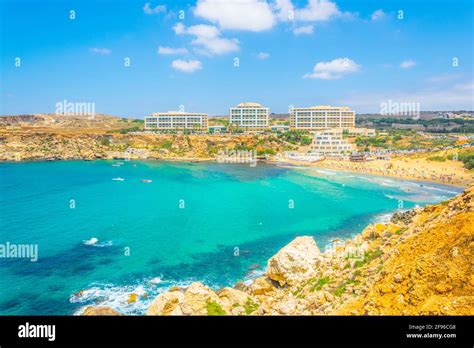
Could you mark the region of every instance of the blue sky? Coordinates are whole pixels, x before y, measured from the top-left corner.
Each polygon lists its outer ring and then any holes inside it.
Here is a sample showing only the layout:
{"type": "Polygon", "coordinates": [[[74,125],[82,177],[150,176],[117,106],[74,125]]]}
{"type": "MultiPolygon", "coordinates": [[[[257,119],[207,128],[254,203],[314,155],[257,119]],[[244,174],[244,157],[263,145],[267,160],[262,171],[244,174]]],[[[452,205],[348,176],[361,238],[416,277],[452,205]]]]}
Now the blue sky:
{"type": "Polygon", "coordinates": [[[380,104],[388,101],[420,103],[421,110],[442,110],[473,109],[474,89],[473,32],[474,2],[470,0],[445,1],[401,0],[333,0],[252,0],[146,1],[18,0],[1,0],[1,29],[0,114],[53,113],[57,102],[95,102],[96,112],[140,118],[152,112],[178,109],[182,105],[186,111],[222,115],[228,113],[228,108],[242,101],[255,101],[270,107],[273,113],[286,113],[290,105],[303,106],[325,104],[350,106],[359,113],[380,111],[380,104]],[[70,18],[70,10],[75,11],[75,19],[70,18]],[[126,57],[130,59],[130,66],[125,66],[126,57]]]}

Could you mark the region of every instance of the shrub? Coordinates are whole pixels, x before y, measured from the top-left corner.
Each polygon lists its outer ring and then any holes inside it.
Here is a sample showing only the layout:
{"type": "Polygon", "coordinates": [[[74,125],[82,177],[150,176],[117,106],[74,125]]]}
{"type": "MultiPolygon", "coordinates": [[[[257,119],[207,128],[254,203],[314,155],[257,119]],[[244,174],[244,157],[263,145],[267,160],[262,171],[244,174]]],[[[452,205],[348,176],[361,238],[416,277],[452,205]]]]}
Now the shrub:
{"type": "Polygon", "coordinates": [[[105,146],[109,146],[110,144],[110,140],[107,138],[102,138],[100,141],[100,145],[105,146]]]}
{"type": "Polygon", "coordinates": [[[311,292],[316,291],[314,290],[318,291],[322,289],[324,285],[328,284],[330,282],[330,278],[328,277],[325,277],[318,279],[313,285],[310,289],[311,292]]]}
{"type": "Polygon", "coordinates": [[[208,301],[207,304],[207,314],[210,316],[219,316],[226,315],[226,313],[223,309],[217,302],[213,301],[208,301]]]}
{"type": "Polygon", "coordinates": [[[258,309],[259,305],[256,303],[250,298],[249,297],[243,307],[247,315],[249,315],[254,312],[254,311],[258,309]]]}
{"type": "Polygon", "coordinates": [[[442,156],[430,156],[432,157],[428,157],[427,160],[431,161],[442,162],[446,161],[446,157],[442,156]]]}

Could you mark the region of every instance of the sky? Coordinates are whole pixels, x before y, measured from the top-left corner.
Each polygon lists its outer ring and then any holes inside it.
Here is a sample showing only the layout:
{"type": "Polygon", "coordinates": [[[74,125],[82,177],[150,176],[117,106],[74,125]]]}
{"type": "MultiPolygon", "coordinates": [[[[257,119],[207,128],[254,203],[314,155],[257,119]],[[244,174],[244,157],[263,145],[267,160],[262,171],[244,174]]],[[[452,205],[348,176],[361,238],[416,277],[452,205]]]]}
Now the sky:
{"type": "Polygon", "coordinates": [[[55,112],[57,103],[95,103],[95,112],[120,116],[141,118],[153,112],[181,109],[190,112],[205,112],[211,115],[227,115],[230,107],[244,101],[260,102],[275,113],[287,113],[289,108],[317,105],[349,106],[359,113],[379,113],[383,103],[419,103],[421,110],[474,110],[474,2],[470,0],[349,0],[198,0],[194,1],[116,0],[89,1],[77,0],[0,0],[0,77],[0,115],[55,112]]]}

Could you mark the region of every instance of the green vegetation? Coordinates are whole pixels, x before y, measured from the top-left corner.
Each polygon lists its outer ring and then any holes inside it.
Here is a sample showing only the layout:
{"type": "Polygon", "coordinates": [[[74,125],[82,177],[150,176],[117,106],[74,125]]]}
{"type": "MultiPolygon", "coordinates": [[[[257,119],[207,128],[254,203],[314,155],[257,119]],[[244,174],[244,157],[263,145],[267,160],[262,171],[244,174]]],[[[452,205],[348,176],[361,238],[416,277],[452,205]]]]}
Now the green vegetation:
{"type": "Polygon", "coordinates": [[[251,151],[255,150],[255,147],[253,146],[247,145],[242,142],[234,146],[233,150],[236,151],[251,151]]]}
{"type": "Polygon", "coordinates": [[[171,150],[173,142],[170,140],[164,140],[164,141],[160,143],[158,147],[161,149],[164,149],[171,150]]]}
{"type": "Polygon", "coordinates": [[[465,168],[470,170],[473,169],[474,169],[474,151],[466,151],[458,154],[458,160],[462,161],[463,163],[465,168]]]}
{"type": "Polygon", "coordinates": [[[388,136],[378,136],[376,137],[357,137],[355,141],[356,145],[362,147],[363,145],[366,149],[369,146],[373,147],[384,148],[388,148],[388,144],[387,142],[389,138],[388,136]]]}
{"type": "Polygon", "coordinates": [[[226,313],[223,309],[217,302],[213,301],[207,301],[207,314],[210,316],[219,316],[226,315],[226,313]]]}
{"type": "Polygon", "coordinates": [[[335,289],[334,288],[333,293],[334,295],[339,297],[346,292],[348,284],[349,285],[356,285],[360,282],[354,279],[350,279],[344,282],[335,289]]]}
{"type": "Polygon", "coordinates": [[[110,144],[110,140],[107,138],[104,138],[100,139],[100,145],[105,146],[109,146],[110,144]]]}
{"type": "Polygon", "coordinates": [[[126,128],[118,130],[119,133],[122,134],[126,134],[130,132],[133,132],[141,130],[142,127],[138,126],[133,126],[135,127],[126,128]]]}
{"type": "Polygon", "coordinates": [[[318,291],[322,289],[324,286],[330,282],[330,278],[328,277],[322,277],[324,278],[320,278],[317,280],[315,279],[310,289],[310,292],[318,291]]]}
{"type": "Polygon", "coordinates": [[[427,119],[399,118],[375,118],[370,120],[374,125],[377,129],[383,128],[387,129],[387,128],[391,127],[392,123],[400,124],[417,125],[421,125],[425,127],[425,131],[435,133],[474,133],[474,120],[464,119],[459,118],[451,119],[443,119],[439,118],[427,119]]]}
{"type": "Polygon", "coordinates": [[[446,161],[446,157],[437,155],[436,156],[432,156],[427,158],[428,161],[431,161],[442,162],[446,161]]]}
{"type": "Polygon", "coordinates": [[[374,259],[381,256],[383,253],[381,249],[376,249],[364,253],[364,256],[362,260],[357,260],[354,265],[354,268],[357,268],[362,266],[368,263],[374,259]]]}
{"type": "Polygon", "coordinates": [[[262,150],[257,150],[257,155],[274,155],[276,154],[276,150],[271,148],[267,148],[262,150]]]}
{"type": "Polygon", "coordinates": [[[334,295],[339,297],[340,296],[346,291],[346,284],[344,283],[342,284],[333,291],[333,293],[334,295]]]}
{"type": "Polygon", "coordinates": [[[256,303],[250,298],[249,297],[243,307],[245,311],[246,314],[249,315],[254,312],[254,311],[258,309],[259,305],[256,303]]]}
{"type": "Polygon", "coordinates": [[[283,140],[292,144],[305,146],[311,144],[312,140],[308,132],[301,131],[295,130],[290,130],[290,131],[283,133],[279,134],[278,137],[283,140]]]}

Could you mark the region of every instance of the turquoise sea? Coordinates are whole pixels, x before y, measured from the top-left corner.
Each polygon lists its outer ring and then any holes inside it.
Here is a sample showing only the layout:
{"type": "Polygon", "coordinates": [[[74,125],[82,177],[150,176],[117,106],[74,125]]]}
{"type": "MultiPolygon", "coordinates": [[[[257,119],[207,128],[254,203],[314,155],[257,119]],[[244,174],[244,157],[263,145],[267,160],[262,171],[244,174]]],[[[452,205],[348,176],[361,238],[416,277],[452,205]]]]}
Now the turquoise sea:
{"type": "Polygon", "coordinates": [[[129,314],[142,314],[154,296],[174,285],[184,286],[193,281],[201,281],[215,289],[251,279],[264,271],[267,259],[298,235],[313,235],[322,250],[334,238],[348,238],[359,232],[369,223],[386,218],[397,209],[437,202],[456,195],[461,189],[435,184],[413,182],[312,168],[287,167],[260,163],[255,167],[243,164],[191,163],[148,161],[85,161],[0,163],[0,243],[37,244],[39,253],[37,263],[28,259],[0,258],[0,315],[73,315],[89,304],[105,304],[129,314]],[[127,301],[131,293],[140,294],[139,300],[133,304],[127,301]],[[124,181],[111,180],[120,176],[124,181]]]}

